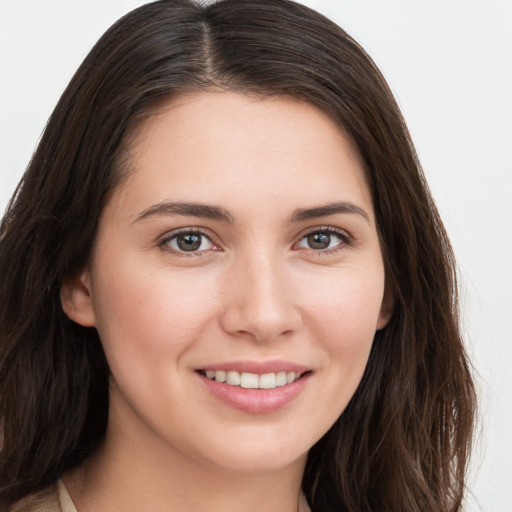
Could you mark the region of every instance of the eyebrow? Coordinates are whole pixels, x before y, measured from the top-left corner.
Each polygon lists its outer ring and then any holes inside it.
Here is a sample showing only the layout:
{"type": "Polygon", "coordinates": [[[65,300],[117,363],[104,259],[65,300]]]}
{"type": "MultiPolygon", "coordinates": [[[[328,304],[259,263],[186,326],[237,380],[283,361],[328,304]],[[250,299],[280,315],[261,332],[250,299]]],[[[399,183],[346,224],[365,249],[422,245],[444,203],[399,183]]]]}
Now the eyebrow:
{"type": "Polygon", "coordinates": [[[341,201],[310,208],[298,209],[294,212],[291,218],[291,222],[299,222],[328,216],[342,213],[343,214],[356,214],[361,216],[369,223],[371,223],[368,213],[360,207],[352,203],[344,201],[341,201]]]}
{"type": "MultiPolygon", "coordinates": [[[[170,202],[164,201],[148,208],[142,211],[133,222],[135,223],[156,216],[189,216],[233,224],[235,220],[233,215],[228,211],[221,207],[191,202],[170,202]]],[[[291,216],[291,222],[300,222],[333,215],[338,214],[356,214],[361,216],[370,224],[370,218],[366,211],[354,204],[346,201],[341,201],[315,207],[297,209],[291,216]]]]}
{"type": "Polygon", "coordinates": [[[226,210],[220,207],[190,202],[163,202],[152,206],[142,211],[137,217],[134,222],[138,222],[156,216],[189,216],[213,220],[216,221],[225,222],[230,224],[234,223],[234,217],[226,210]]]}

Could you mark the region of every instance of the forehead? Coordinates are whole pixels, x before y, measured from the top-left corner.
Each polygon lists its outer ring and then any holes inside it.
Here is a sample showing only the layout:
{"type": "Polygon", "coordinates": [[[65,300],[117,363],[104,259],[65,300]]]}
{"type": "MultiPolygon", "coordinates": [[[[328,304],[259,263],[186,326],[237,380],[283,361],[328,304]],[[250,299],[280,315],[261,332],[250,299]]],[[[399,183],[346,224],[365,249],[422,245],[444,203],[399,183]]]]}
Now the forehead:
{"type": "Polygon", "coordinates": [[[128,154],[130,171],[124,192],[137,191],[138,198],[143,201],[145,192],[151,192],[153,201],[170,199],[166,196],[185,192],[195,195],[194,199],[211,201],[212,197],[221,202],[234,202],[230,191],[249,198],[257,190],[260,196],[266,194],[268,200],[284,200],[293,192],[296,202],[312,200],[315,193],[322,202],[339,200],[339,194],[358,195],[368,205],[371,201],[363,164],[357,150],[343,131],[329,116],[311,104],[283,96],[270,97],[253,96],[232,92],[207,91],[179,95],[161,105],[153,114],[142,121],[130,137],[128,154]]]}

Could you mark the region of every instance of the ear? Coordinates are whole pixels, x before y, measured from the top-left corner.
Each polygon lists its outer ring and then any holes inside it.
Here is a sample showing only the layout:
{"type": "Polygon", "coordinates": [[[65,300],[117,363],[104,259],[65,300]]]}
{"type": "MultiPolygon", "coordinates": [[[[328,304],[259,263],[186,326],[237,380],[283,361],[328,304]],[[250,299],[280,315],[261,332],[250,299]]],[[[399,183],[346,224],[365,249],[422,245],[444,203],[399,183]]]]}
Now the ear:
{"type": "Polygon", "coordinates": [[[87,268],[78,274],[64,281],[61,286],[60,293],[61,304],[64,311],[69,318],[80,325],[87,327],[92,327],[96,325],[91,289],[91,284],[89,268],[87,268]]]}
{"type": "Polygon", "coordinates": [[[388,323],[392,315],[394,308],[394,298],[392,293],[390,290],[388,285],[386,285],[379,315],[377,323],[376,330],[380,330],[384,328],[388,323]]]}

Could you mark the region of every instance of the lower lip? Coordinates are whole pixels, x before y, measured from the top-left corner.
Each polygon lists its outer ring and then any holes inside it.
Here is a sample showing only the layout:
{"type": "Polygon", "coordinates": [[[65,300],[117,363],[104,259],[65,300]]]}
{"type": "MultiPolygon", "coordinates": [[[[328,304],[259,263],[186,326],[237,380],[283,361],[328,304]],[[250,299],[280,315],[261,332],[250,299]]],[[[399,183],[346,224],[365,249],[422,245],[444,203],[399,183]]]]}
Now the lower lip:
{"type": "Polygon", "coordinates": [[[217,398],[228,405],[236,409],[249,413],[257,414],[260,413],[270,413],[278,410],[290,403],[303,391],[307,381],[310,377],[312,373],[307,373],[293,383],[271,389],[247,389],[222,383],[209,379],[203,375],[198,374],[210,392],[217,398]]]}

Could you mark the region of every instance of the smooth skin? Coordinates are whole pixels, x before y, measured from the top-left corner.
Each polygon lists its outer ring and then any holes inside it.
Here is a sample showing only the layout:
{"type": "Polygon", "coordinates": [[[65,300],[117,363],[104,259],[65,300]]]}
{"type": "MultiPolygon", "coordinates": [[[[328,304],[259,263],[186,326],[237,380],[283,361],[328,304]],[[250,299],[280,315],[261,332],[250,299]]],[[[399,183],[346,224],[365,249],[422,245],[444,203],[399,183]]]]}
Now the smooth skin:
{"type": "Polygon", "coordinates": [[[139,126],[130,144],[129,175],[115,190],[102,214],[94,252],[86,269],[62,286],[62,307],[75,322],[98,329],[111,370],[110,413],[105,444],[83,465],[63,477],[79,511],[193,511],[296,512],[299,506],[301,480],[308,450],[340,416],[360,382],[376,330],[386,326],[391,310],[385,288],[385,275],[371,198],[360,157],[338,126],[314,106],[287,97],[259,98],[232,92],[209,91],[178,96],[139,126]],[[302,390],[291,402],[270,413],[254,413],[236,409],[210,393],[199,370],[207,366],[236,361],[268,362],[278,360],[306,366],[310,370],[302,390]]]}

